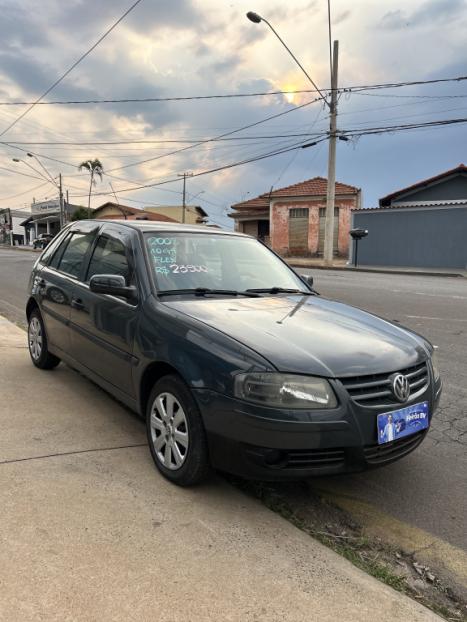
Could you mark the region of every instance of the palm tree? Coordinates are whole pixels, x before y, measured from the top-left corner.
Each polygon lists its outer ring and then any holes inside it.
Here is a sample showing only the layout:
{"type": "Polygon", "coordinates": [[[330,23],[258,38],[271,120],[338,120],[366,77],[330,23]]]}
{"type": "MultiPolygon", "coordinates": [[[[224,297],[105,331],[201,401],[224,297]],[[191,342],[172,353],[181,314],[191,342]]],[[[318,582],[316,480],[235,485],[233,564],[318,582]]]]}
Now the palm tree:
{"type": "Polygon", "coordinates": [[[91,197],[92,187],[96,183],[95,178],[96,174],[102,181],[103,171],[103,166],[99,159],[96,158],[92,160],[90,159],[82,162],[77,169],[80,171],[84,169],[88,171],[90,175],[90,183],[88,199],[88,218],[91,218],[91,214],[90,201],[91,197]]]}

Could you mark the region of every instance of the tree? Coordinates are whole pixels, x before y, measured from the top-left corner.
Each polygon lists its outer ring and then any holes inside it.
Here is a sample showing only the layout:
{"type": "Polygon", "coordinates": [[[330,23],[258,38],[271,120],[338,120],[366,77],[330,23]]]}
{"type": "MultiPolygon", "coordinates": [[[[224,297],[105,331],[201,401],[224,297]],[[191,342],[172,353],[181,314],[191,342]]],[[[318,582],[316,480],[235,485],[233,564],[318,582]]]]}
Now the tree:
{"type": "Polygon", "coordinates": [[[91,218],[91,211],[90,202],[91,198],[92,186],[96,184],[95,177],[98,176],[102,181],[103,171],[103,166],[99,159],[95,158],[94,160],[89,159],[81,163],[78,168],[79,171],[83,170],[83,169],[88,171],[90,175],[90,182],[88,200],[88,218],[91,218]]]}
{"type": "Polygon", "coordinates": [[[89,214],[88,210],[83,206],[78,207],[73,214],[70,219],[72,221],[76,221],[89,218],[89,214]]]}

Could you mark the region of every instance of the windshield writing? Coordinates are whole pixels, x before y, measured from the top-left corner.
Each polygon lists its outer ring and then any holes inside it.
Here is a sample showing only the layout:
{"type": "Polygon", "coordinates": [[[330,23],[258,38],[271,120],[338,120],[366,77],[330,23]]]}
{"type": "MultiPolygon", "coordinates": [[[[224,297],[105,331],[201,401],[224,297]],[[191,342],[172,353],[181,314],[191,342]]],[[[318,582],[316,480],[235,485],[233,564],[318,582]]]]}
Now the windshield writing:
{"type": "Polygon", "coordinates": [[[256,240],[242,237],[211,234],[173,233],[162,235],[146,234],[146,241],[158,290],[170,290],[204,288],[243,291],[254,288],[282,288],[307,290],[301,279],[271,252],[256,240]]]}

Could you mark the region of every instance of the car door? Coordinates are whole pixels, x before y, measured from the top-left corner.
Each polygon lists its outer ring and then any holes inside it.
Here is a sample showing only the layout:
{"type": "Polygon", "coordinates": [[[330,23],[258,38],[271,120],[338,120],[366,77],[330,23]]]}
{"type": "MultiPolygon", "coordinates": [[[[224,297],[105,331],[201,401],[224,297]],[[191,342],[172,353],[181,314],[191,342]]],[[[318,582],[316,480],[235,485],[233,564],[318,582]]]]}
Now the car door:
{"type": "Polygon", "coordinates": [[[80,281],[76,283],[72,294],[71,309],[71,354],[78,362],[121,391],[131,396],[135,395],[132,380],[132,372],[134,337],[137,320],[138,302],[110,295],[94,293],[89,289],[89,281],[92,276],[99,274],[116,274],[125,276],[127,285],[138,286],[134,260],[134,246],[136,242],[136,234],[130,228],[113,224],[103,226],[93,247],[86,273],[80,281]]]}
{"type": "Polygon", "coordinates": [[[70,344],[70,335],[69,328],[72,294],[74,287],[96,235],[97,226],[94,224],[71,229],[57,247],[51,248],[51,252],[44,257],[45,264],[35,278],[33,286],[39,298],[41,310],[46,329],[47,335],[52,351],[62,351],[69,354],[70,344]]]}

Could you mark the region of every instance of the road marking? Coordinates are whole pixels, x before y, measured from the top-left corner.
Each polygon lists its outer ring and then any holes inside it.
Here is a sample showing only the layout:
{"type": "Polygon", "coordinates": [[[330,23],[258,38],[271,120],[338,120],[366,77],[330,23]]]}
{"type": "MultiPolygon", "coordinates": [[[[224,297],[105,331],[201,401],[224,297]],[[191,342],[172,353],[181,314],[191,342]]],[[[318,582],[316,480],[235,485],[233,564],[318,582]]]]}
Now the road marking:
{"type": "Polygon", "coordinates": [[[456,299],[467,300],[467,296],[456,295],[440,294],[436,294],[424,292],[410,291],[395,289],[389,290],[394,293],[411,294],[431,297],[446,298],[456,299]]]}
{"type": "Polygon", "coordinates": [[[449,318],[443,317],[445,318],[437,317],[425,316],[409,315],[405,315],[405,317],[413,319],[435,320],[443,321],[448,322],[467,322],[467,319],[461,319],[449,318]]]}

